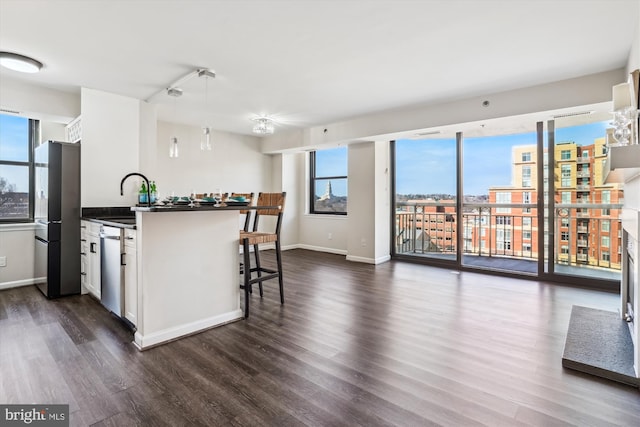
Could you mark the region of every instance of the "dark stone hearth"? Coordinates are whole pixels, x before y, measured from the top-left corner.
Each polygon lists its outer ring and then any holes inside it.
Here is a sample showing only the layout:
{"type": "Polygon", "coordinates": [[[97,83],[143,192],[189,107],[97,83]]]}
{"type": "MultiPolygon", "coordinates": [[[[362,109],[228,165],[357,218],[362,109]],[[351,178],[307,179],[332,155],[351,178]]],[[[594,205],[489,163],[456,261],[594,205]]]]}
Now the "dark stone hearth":
{"type": "Polygon", "coordinates": [[[633,365],[633,342],[627,325],[620,317],[618,313],[578,306],[573,306],[561,365],[565,367],[638,387],[640,383],[636,377],[633,365]]]}

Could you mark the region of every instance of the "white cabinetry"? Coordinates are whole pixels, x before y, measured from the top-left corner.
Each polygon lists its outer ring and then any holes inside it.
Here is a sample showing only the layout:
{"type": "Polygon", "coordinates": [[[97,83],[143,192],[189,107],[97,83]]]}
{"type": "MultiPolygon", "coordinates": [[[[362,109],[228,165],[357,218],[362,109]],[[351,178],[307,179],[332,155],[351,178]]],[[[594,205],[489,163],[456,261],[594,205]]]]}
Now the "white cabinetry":
{"type": "Polygon", "coordinates": [[[87,285],[88,263],[88,230],[88,221],[81,221],[81,230],[80,234],[81,242],[80,246],[81,250],[80,251],[80,264],[81,286],[81,293],[85,295],[88,291],[87,285]]]}
{"type": "Polygon", "coordinates": [[[83,292],[88,292],[100,300],[101,290],[100,250],[100,239],[99,235],[100,229],[100,224],[87,221],[81,221],[81,277],[83,288],[83,292]]]}
{"type": "Polygon", "coordinates": [[[138,303],[137,292],[138,294],[137,279],[137,258],[136,235],[136,230],[132,229],[125,229],[124,236],[124,297],[124,312],[125,318],[135,326],[137,323],[138,303]]]}

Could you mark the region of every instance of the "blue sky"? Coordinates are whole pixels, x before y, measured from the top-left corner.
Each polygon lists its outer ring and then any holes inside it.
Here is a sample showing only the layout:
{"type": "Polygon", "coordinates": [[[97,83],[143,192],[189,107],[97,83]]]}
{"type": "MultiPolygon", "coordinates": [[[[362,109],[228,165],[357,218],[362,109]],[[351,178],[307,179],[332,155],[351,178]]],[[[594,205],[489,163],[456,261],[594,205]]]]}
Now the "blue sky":
{"type": "MultiPolygon", "coordinates": [[[[401,194],[423,194],[436,193],[455,194],[456,154],[456,139],[440,139],[416,140],[396,140],[396,160],[398,166],[396,172],[396,193],[401,194]]],[[[465,195],[479,195],[488,194],[488,187],[511,184],[512,161],[512,147],[519,145],[535,145],[537,138],[535,132],[529,133],[479,138],[465,138],[463,145],[463,190],[465,195]]],[[[581,126],[556,129],[555,142],[574,141],[582,145],[591,145],[596,138],[603,137],[609,124],[605,121],[581,126]]]]}
{"type": "MultiPolygon", "coordinates": [[[[347,147],[343,146],[334,149],[320,150],[316,152],[316,162],[317,168],[316,173],[316,177],[345,176],[348,174],[347,156],[347,147]]],[[[347,196],[347,180],[331,180],[333,194],[337,196],[347,196]]],[[[316,195],[320,195],[324,194],[326,187],[326,181],[316,181],[316,195]]]]}
{"type": "MultiPolygon", "coordinates": [[[[28,161],[28,119],[22,117],[0,114],[0,159],[12,161],[28,161]]],[[[10,184],[16,184],[16,191],[23,192],[28,190],[28,169],[25,167],[4,165],[0,165],[0,176],[6,178],[10,184]]]]}

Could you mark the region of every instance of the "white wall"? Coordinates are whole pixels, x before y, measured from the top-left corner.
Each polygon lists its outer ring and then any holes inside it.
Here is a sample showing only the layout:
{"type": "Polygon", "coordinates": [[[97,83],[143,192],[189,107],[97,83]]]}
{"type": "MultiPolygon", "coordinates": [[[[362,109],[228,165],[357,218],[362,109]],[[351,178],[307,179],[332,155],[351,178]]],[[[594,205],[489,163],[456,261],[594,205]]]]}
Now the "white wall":
{"type": "Polygon", "coordinates": [[[36,141],[37,144],[43,141],[53,140],[54,141],[67,141],[66,134],[66,128],[65,124],[49,122],[47,121],[40,121],[41,141],[36,141]]]}
{"type": "Polygon", "coordinates": [[[635,70],[640,68],[640,9],[638,13],[638,18],[635,35],[631,48],[626,68],[627,74],[635,70]]]}
{"type": "MultiPolygon", "coordinates": [[[[125,198],[120,196],[120,181],[128,172],[139,172],[140,109],[142,101],[114,94],[83,88],[81,93],[82,105],[81,177],[82,181],[81,194],[81,207],[118,206],[132,206],[136,201],[134,197],[125,198]]],[[[136,181],[132,180],[127,183],[129,189],[136,181]]]]}
{"type": "Polygon", "coordinates": [[[283,191],[287,193],[283,218],[281,237],[281,244],[284,249],[297,247],[300,240],[299,233],[300,217],[302,212],[300,209],[301,204],[300,200],[301,188],[303,184],[299,178],[301,174],[299,170],[300,158],[304,158],[304,154],[300,153],[293,154],[281,154],[273,156],[272,171],[272,191],[283,191]]]}
{"type": "Polygon", "coordinates": [[[33,224],[2,224],[0,227],[0,256],[6,257],[6,267],[0,267],[0,290],[6,288],[34,284],[34,242],[35,230],[33,224]]]}
{"type": "Polygon", "coordinates": [[[176,195],[187,195],[194,191],[198,193],[213,192],[219,188],[223,192],[249,192],[272,191],[272,156],[263,154],[260,149],[260,138],[212,130],[213,151],[200,151],[201,128],[197,127],[164,122],[158,122],[157,131],[157,138],[153,147],[141,147],[141,165],[145,165],[142,172],[151,180],[155,180],[161,197],[174,193],[176,195]],[[169,158],[169,145],[171,136],[176,136],[179,141],[179,158],[169,158]]]}
{"type": "Polygon", "coordinates": [[[450,102],[382,112],[344,121],[294,132],[278,134],[265,139],[264,152],[275,152],[308,149],[314,147],[325,147],[341,142],[393,139],[393,134],[415,130],[535,113],[577,106],[611,102],[611,87],[627,79],[623,68],[615,70],[547,84],[450,102]],[[491,102],[490,107],[483,107],[482,102],[487,99],[491,102]]]}
{"type": "Polygon", "coordinates": [[[5,76],[0,77],[0,108],[18,112],[20,116],[36,119],[66,124],[75,118],[80,114],[80,97],[78,93],[72,93],[59,91],[25,83],[5,76]]]}

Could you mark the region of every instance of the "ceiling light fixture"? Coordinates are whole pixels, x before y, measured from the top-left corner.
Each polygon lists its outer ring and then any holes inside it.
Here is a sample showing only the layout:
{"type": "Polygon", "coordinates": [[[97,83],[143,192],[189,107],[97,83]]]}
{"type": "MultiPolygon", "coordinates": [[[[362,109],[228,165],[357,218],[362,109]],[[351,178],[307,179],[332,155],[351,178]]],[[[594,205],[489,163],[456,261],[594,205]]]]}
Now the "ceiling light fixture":
{"type": "Polygon", "coordinates": [[[32,58],[22,55],[10,52],[0,51],[0,65],[12,70],[25,73],[37,73],[42,69],[43,65],[42,63],[32,58]]]}
{"type": "Polygon", "coordinates": [[[256,122],[253,128],[253,133],[261,135],[268,135],[273,134],[275,129],[273,120],[267,117],[258,117],[251,120],[256,122]]]}

